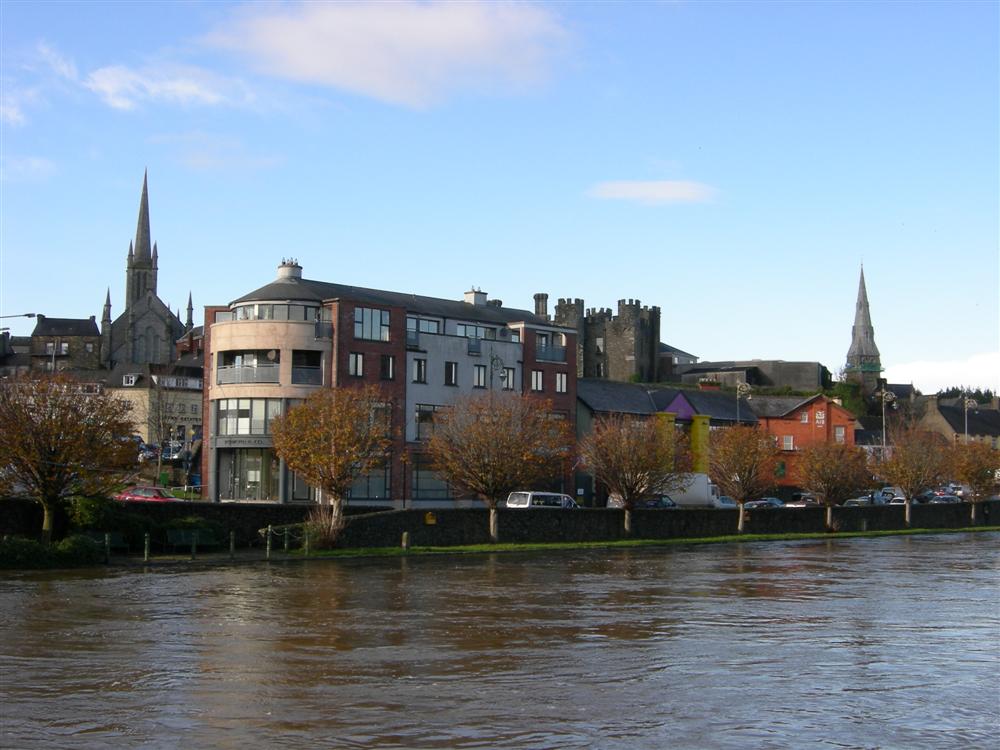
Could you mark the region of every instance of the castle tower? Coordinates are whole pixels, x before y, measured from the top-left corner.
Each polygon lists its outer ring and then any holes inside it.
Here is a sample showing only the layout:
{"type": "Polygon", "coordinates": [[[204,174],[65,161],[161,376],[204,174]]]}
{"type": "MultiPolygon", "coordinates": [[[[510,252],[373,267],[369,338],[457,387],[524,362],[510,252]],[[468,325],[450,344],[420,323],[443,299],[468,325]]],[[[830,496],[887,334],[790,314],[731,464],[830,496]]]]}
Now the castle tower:
{"type": "Polygon", "coordinates": [[[854,325],[852,329],[852,341],[848,352],[845,373],[849,381],[860,383],[864,395],[869,396],[877,390],[882,370],[879,351],[874,340],[874,329],[872,324],[863,269],[863,265],[861,270],[854,325]]]}

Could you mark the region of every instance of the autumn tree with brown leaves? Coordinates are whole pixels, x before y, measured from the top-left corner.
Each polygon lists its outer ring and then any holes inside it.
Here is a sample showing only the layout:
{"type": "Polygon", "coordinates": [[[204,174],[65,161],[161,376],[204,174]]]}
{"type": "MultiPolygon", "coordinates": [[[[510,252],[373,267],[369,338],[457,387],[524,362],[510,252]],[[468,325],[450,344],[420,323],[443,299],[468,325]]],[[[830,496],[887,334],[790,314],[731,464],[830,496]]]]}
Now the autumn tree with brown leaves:
{"type": "Polygon", "coordinates": [[[490,537],[498,541],[496,506],[512,491],[532,488],[543,482],[547,484],[560,476],[572,443],[572,436],[566,420],[553,418],[550,402],[519,394],[490,392],[461,397],[452,405],[435,413],[433,431],[427,445],[433,469],[438,475],[462,491],[478,496],[490,508],[490,537]]]}
{"type": "Polygon", "coordinates": [[[322,503],[311,513],[310,520],[323,543],[333,545],[344,526],[343,502],[356,478],[373,470],[384,462],[392,445],[391,418],[391,405],[383,391],[374,385],[355,388],[323,388],[310,395],[305,401],[272,420],[271,427],[275,452],[285,461],[288,467],[310,485],[322,491],[322,503]]]}
{"type": "Polygon", "coordinates": [[[753,426],[735,426],[712,431],[710,437],[709,475],[714,483],[718,485],[723,494],[732,497],[739,505],[738,532],[742,533],[744,529],[744,519],[743,504],[748,500],[761,496],[774,486],[776,465],[780,454],[772,436],[753,426]]]}
{"type": "Polygon", "coordinates": [[[804,487],[818,498],[826,507],[826,527],[832,529],[832,508],[855,496],[871,483],[871,474],[866,455],[862,449],[842,443],[818,443],[806,447],[801,453],[799,467],[804,487]]]}
{"type": "Polygon", "coordinates": [[[955,445],[952,450],[951,462],[953,478],[965,484],[971,491],[973,497],[967,498],[971,503],[970,520],[973,525],[977,522],[977,506],[990,495],[997,485],[997,478],[1000,471],[1000,453],[985,442],[970,442],[972,443],[955,445]]]}
{"type": "Polygon", "coordinates": [[[128,402],[63,375],[32,374],[0,381],[0,491],[3,495],[18,494],[30,497],[43,508],[42,541],[51,542],[54,513],[74,496],[98,496],[110,494],[137,465],[137,446],[131,438],[133,425],[128,402]]]}
{"type": "Polygon", "coordinates": [[[685,488],[689,482],[688,474],[691,469],[691,457],[684,433],[671,422],[659,416],[649,419],[613,415],[601,418],[596,421],[591,432],[580,441],[579,454],[584,465],[608,490],[609,494],[620,498],[625,510],[625,532],[631,533],[631,512],[636,502],[660,494],[666,494],[685,488]]]}
{"type": "Polygon", "coordinates": [[[903,492],[905,501],[905,523],[909,527],[911,518],[911,505],[913,497],[923,489],[935,487],[948,478],[950,464],[947,447],[942,436],[926,431],[913,421],[902,421],[889,431],[889,453],[875,468],[875,473],[888,484],[896,486],[903,492]]]}

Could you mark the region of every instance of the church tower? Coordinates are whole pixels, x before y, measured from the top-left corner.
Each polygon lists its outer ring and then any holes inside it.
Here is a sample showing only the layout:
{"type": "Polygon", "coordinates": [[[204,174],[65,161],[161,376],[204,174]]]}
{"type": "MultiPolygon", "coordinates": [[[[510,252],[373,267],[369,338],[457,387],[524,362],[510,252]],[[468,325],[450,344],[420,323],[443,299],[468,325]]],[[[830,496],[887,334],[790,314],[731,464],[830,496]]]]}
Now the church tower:
{"type": "Polygon", "coordinates": [[[863,395],[870,396],[878,389],[880,377],[882,370],[879,351],[874,340],[874,329],[872,323],[862,265],[851,344],[847,356],[845,371],[848,381],[860,383],[863,395]]]}
{"type": "Polygon", "coordinates": [[[147,173],[144,176],[136,235],[134,243],[130,243],[127,261],[126,296],[126,306],[132,305],[150,292],[156,297],[158,255],[156,245],[151,245],[147,182],[147,173]]]}

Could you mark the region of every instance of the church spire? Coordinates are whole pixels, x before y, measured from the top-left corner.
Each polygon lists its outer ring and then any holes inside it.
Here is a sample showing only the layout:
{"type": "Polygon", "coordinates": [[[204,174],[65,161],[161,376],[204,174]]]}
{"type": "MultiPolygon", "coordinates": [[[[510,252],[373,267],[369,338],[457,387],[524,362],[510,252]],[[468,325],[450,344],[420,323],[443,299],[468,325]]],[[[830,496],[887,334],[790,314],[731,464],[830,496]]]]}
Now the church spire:
{"type": "Polygon", "coordinates": [[[110,324],[111,320],[111,311],[110,288],[108,287],[106,296],[106,300],[104,305],[102,319],[102,324],[106,323],[110,324]]]}
{"type": "Polygon", "coordinates": [[[151,253],[150,227],[148,201],[147,178],[148,172],[144,172],[144,175],[135,242],[135,259],[136,263],[147,262],[152,262],[151,253]]]}
{"type": "Polygon", "coordinates": [[[187,307],[187,315],[185,327],[185,331],[190,331],[193,327],[193,304],[191,292],[189,290],[189,297],[187,307]]]}
{"type": "Polygon", "coordinates": [[[855,379],[861,381],[864,390],[869,393],[874,391],[882,370],[879,351],[874,341],[874,333],[866,288],[863,266],[861,270],[851,344],[847,355],[846,372],[855,379]]]}

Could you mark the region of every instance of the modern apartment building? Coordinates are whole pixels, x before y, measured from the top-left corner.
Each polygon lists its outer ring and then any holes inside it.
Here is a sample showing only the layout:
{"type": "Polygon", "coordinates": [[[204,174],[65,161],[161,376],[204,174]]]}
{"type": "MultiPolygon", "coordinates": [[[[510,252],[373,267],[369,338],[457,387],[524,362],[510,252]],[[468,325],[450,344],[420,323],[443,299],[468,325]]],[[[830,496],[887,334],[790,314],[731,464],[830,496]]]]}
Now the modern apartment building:
{"type": "Polygon", "coordinates": [[[296,260],[282,261],[276,280],[222,307],[207,307],[204,331],[205,379],[205,435],[201,462],[205,498],[214,501],[273,502],[315,502],[317,493],[289,471],[273,451],[269,421],[320,388],[343,388],[364,383],[380,385],[391,405],[394,444],[382,469],[358,479],[349,497],[352,502],[381,505],[447,505],[462,500],[431,471],[422,445],[433,429],[435,412],[454,402],[459,395],[489,390],[516,391],[549,400],[554,416],[575,420],[577,333],[526,310],[507,308],[478,289],[465,293],[464,300],[449,300],[305,279],[296,260]]]}

